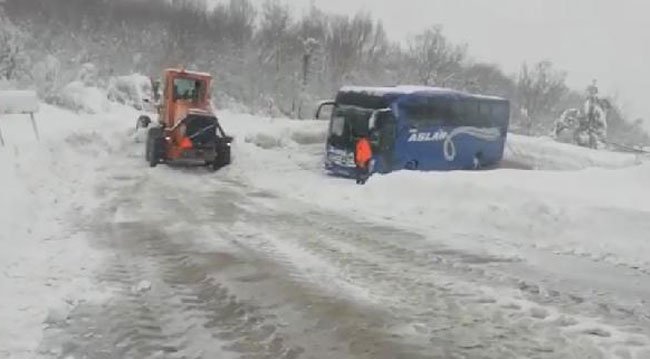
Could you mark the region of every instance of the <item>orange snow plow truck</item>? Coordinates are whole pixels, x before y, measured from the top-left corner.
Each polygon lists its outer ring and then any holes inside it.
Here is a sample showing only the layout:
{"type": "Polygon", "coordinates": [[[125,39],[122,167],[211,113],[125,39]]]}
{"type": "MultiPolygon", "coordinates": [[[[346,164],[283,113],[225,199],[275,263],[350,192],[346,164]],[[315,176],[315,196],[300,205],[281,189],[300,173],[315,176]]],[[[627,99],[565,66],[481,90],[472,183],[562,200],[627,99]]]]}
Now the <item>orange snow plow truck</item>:
{"type": "Polygon", "coordinates": [[[148,128],[146,140],[145,157],[150,166],[154,167],[161,163],[195,165],[207,166],[213,170],[217,170],[231,163],[231,145],[233,138],[226,135],[217,118],[211,106],[211,88],[212,78],[210,74],[188,71],[181,69],[168,69],[164,71],[162,82],[162,94],[158,94],[159,89],[154,89],[157,104],[158,124],[151,127],[151,119],[146,116],[139,116],[137,128],[148,128]]]}

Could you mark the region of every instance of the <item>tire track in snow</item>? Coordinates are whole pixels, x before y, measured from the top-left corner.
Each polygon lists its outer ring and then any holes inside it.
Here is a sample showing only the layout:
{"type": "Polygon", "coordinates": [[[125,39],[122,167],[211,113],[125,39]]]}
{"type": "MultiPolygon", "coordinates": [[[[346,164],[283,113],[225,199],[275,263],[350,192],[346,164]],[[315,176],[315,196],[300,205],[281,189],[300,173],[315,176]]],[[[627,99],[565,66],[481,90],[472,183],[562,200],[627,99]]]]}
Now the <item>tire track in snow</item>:
{"type": "MultiPolygon", "coordinates": [[[[115,295],[110,301],[100,306],[82,304],[69,316],[69,320],[48,332],[43,346],[59,353],[60,357],[89,358],[206,358],[251,357],[298,358],[304,349],[286,345],[283,335],[277,329],[273,317],[259,311],[255,306],[242,302],[226,287],[208,277],[209,272],[225,268],[237,260],[217,253],[220,266],[210,265],[206,267],[200,259],[206,253],[192,253],[191,245],[184,247],[175,243],[173,227],[168,233],[169,223],[164,219],[156,221],[143,214],[147,209],[136,198],[150,190],[144,185],[146,177],[119,195],[116,202],[109,204],[106,210],[98,212],[93,225],[87,227],[95,238],[95,245],[114,251],[103,272],[98,274],[99,283],[115,295]],[[111,211],[115,220],[110,220],[111,211]]],[[[178,212],[187,214],[178,219],[191,221],[193,210],[186,208],[176,208],[178,212]]],[[[170,204],[165,198],[155,198],[158,203],[166,206],[170,204]]]]}
{"type": "MultiPolygon", "coordinates": [[[[340,268],[340,277],[351,285],[368,288],[383,301],[386,306],[397,312],[397,322],[393,324],[393,330],[405,340],[415,341],[422,345],[426,343],[435,354],[442,357],[448,357],[460,355],[473,357],[488,350],[488,346],[495,346],[499,332],[494,328],[489,328],[490,319],[469,308],[470,303],[465,301],[472,299],[481,300],[472,292],[460,292],[453,290],[452,282],[439,276],[427,280],[425,271],[396,270],[394,266],[359,253],[358,249],[350,250],[349,246],[334,246],[325,236],[313,234],[314,240],[307,240],[303,233],[297,234],[286,230],[282,240],[293,237],[308,251],[314,255],[329,262],[333,267],[340,268]],[[461,333],[449,331],[458,327],[463,313],[472,319],[471,327],[461,333]],[[438,337],[429,335],[429,328],[434,324],[434,330],[440,333],[438,337]],[[417,283],[409,283],[417,278],[417,283]],[[439,338],[447,338],[444,340],[434,340],[439,338]],[[481,329],[480,325],[487,326],[481,329]]],[[[484,357],[507,357],[503,351],[499,350],[484,357]]],[[[514,342],[521,343],[521,336],[511,336],[514,342]]],[[[520,346],[516,353],[525,353],[520,346]]],[[[318,232],[312,228],[312,233],[318,232]]]]}
{"type": "MultiPolygon", "coordinates": [[[[369,299],[367,292],[352,283],[348,283],[336,277],[336,272],[330,271],[333,267],[307,252],[286,244],[267,239],[263,236],[252,234],[241,228],[237,228],[232,232],[237,234],[232,240],[247,251],[256,251],[259,259],[268,270],[286,273],[291,287],[298,286],[300,295],[292,295],[287,301],[305,309],[304,316],[315,324],[308,325],[306,332],[317,334],[318,338],[333,337],[325,341],[337,342],[347,347],[347,355],[313,356],[317,358],[339,357],[344,358],[431,358],[427,347],[416,341],[410,340],[386,330],[390,325],[391,312],[369,299]]],[[[292,288],[287,291],[295,293],[292,288]]]]}
{"type": "MultiPolygon", "coordinates": [[[[249,235],[247,228],[260,226],[254,205],[234,189],[244,188],[238,183],[230,183],[226,181],[218,185],[221,187],[227,183],[227,193],[236,198],[238,206],[243,209],[242,216],[235,221],[226,220],[229,224],[206,225],[206,230],[217,234],[247,253],[253,253],[254,260],[262,270],[282,279],[273,283],[279,288],[272,288],[256,285],[255,291],[270,291],[264,295],[272,295],[280,288],[290,294],[280,295],[280,301],[299,308],[302,314],[299,320],[313,324],[299,324],[298,328],[305,326],[304,333],[300,334],[293,330],[293,337],[300,337],[310,343],[306,353],[316,358],[336,357],[355,358],[430,358],[426,348],[384,330],[387,324],[383,318],[391,315],[387,311],[367,304],[364,292],[359,292],[357,287],[341,281],[334,283],[331,276],[322,276],[323,281],[313,281],[313,264],[318,258],[305,256],[307,252],[302,252],[300,261],[295,261],[295,253],[287,254],[295,248],[278,247],[278,242],[266,240],[263,236],[249,235]],[[328,342],[337,343],[336,353],[314,349],[328,342]],[[364,298],[360,302],[362,306],[358,306],[358,297],[364,298]],[[308,266],[300,265],[300,262],[309,262],[308,266]],[[352,298],[346,294],[356,292],[352,298]]],[[[204,204],[200,199],[185,200],[186,207],[192,204],[205,209],[211,204],[209,200],[204,204]]],[[[275,198],[264,192],[255,192],[253,196],[261,198],[275,198]]],[[[327,272],[328,267],[320,267],[317,269],[327,272]]],[[[288,313],[280,311],[284,316],[288,313]]],[[[291,326],[296,326],[295,321],[291,326]]]]}
{"type": "MultiPolygon", "coordinates": [[[[248,188],[234,182],[222,189],[209,190],[198,184],[208,178],[191,173],[188,183],[185,171],[161,168],[155,174],[156,178],[119,176],[134,183],[130,190],[122,189],[120,185],[106,189],[107,194],[119,190],[119,198],[112,204],[124,222],[90,229],[94,233],[105,233],[98,241],[121,256],[107,264],[108,277],[101,282],[114,289],[117,298],[102,308],[80,306],[64,329],[68,339],[63,341],[69,350],[78,357],[90,349],[97,359],[118,357],[111,345],[121,343],[123,357],[205,358],[210,357],[297,357],[309,354],[284,334],[289,330],[274,314],[277,307],[261,308],[242,298],[239,291],[218,278],[233,268],[248,273],[251,269],[239,267],[239,261],[251,261],[219,252],[195,252],[190,237],[206,237],[194,225],[205,227],[207,231],[227,237],[240,248],[259,253],[259,266],[275,273],[274,265],[287,268],[285,281],[310,284],[314,293],[300,293],[313,301],[311,309],[304,307],[303,299],[292,298],[292,304],[301,303],[300,309],[321,317],[312,336],[322,336],[322,327],[335,331],[357,358],[379,358],[384,349],[390,353],[386,358],[407,357],[521,358],[602,357],[601,353],[593,352],[590,336],[607,336],[608,332],[585,328],[589,333],[572,337],[570,342],[556,331],[562,326],[577,327],[573,322],[548,323],[548,313],[521,306],[519,302],[500,304],[497,293],[486,293],[480,286],[492,282],[485,268],[503,259],[480,257],[434,247],[404,233],[353,222],[339,216],[296,209],[294,213],[250,211],[256,205],[241,199],[248,188]],[[326,290],[332,284],[340,287],[339,297],[361,287],[383,301],[384,317],[370,319],[358,313],[359,307],[320,303],[319,288],[326,290]],[[256,225],[260,231],[230,233],[228,225],[239,221],[256,225]],[[153,282],[149,292],[135,294],[132,290],[143,278],[153,282]],[[88,336],[100,323],[111,329],[106,335],[88,336]],[[300,249],[305,261],[318,260],[318,266],[302,263],[293,250],[300,249]],[[214,204],[215,200],[234,203],[224,213],[224,204],[214,204]],[[313,267],[324,270],[321,276],[314,276],[313,267]],[[413,344],[402,351],[399,345],[413,344]],[[222,263],[219,269],[209,262],[222,263]],[[167,223],[172,218],[180,224],[167,223]],[[104,353],[94,348],[107,348],[104,353]]],[[[536,294],[532,283],[521,290],[534,299],[536,294]]],[[[272,196],[258,192],[254,196],[265,201],[278,201],[272,196]]],[[[139,162],[131,168],[136,173],[145,172],[139,162]]],[[[217,188],[225,184],[219,180],[208,181],[217,188]]],[[[634,353],[618,352],[619,357],[633,357],[634,353]]],[[[106,219],[99,216],[93,223],[101,223],[106,219]]],[[[253,270],[252,277],[266,275],[253,270]]],[[[262,282],[256,290],[267,289],[262,282]]]]}
{"type": "MultiPolygon", "coordinates": [[[[451,302],[474,308],[479,314],[486,310],[499,314],[505,337],[521,337],[520,342],[533,349],[531,357],[593,357],[614,356],[644,358],[648,353],[646,329],[648,325],[643,318],[637,321],[629,317],[627,308],[619,307],[611,303],[594,305],[581,299],[573,294],[543,289],[540,283],[525,281],[494,269],[517,261],[512,258],[474,254],[440,247],[422,238],[391,228],[383,227],[375,228],[371,225],[354,222],[326,212],[314,212],[312,207],[304,207],[288,201],[278,204],[278,197],[253,190],[233,181],[232,186],[243,193],[249,192],[256,205],[268,206],[255,212],[255,220],[265,222],[264,231],[277,237],[265,240],[275,242],[280,250],[296,252],[295,248],[287,247],[290,238],[293,246],[303,248],[316,258],[325,258],[332,267],[344,269],[339,276],[351,286],[371,288],[377,292],[375,285],[390,276],[393,282],[406,281],[436,273],[436,278],[429,278],[430,282],[440,282],[445,275],[450,286],[438,290],[455,293],[461,299],[451,302]],[[358,262],[361,257],[366,261],[357,268],[340,259],[345,256],[352,257],[358,262]],[[310,243],[312,248],[304,240],[322,233],[330,233],[310,243]],[[276,227],[284,221],[289,228],[284,234],[276,227]],[[540,332],[550,339],[532,340],[540,332]],[[383,265],[392,266],[392,273],[387,275],[383,265]],[[342,239],[336,242],[339,249],[332,249],[332,239],[342,239]],[[293,209],[291,213],[283,213],[282,206],[293,209]],[[564,345],[562,354],[552,347],[564,345]],[[610,313],[608,307],[617,312],[618,318],[610,313]],[[367,272],[374,273],[370,281],[367,272]]],[[[401,288],[393,283],[384,293],[388,301],[405,288],[401,288]]],[[[525,351],[521,348],[510,352],[513,358],[525,351]]],[[[460,344],[467,349],[481,349],[465,342],[460,344]]],[[[436,325],[431,332],[439,332],[444,326],[436,325]]],[[[264,236],[254,230],[249,236],[264,236]]],[[[415,324],[421,333],[426,326],[415,324]]],[[[471,338],[472,332],[463,335],[471,338]]],[[[329,273],[336,278],[337,273],[329,273]]]]}
{"type": "MultiPolygon", "coordinates": [[[[528,348],[530,357],[555,357],[569,355],[578,348],[579,352],[571,355],[599,357],[592,342],[596,341],[605,352],[632,357],[638,352],[641,358],[647,352],[646,341],[642,336],[636,335],[635,339],[622,333],[611,332],[620,328],[609,328],[594,321],[584,327],[577,321],[591,318],[580,318],[580,310],[576,310],[576,319],[554,312],[555,308],[547,308],[548,304],[557,305],[558,299],[543,301],[543,295],[529,291],[524,287],[505,288],[512,293],[505,293],[514,300],[501,301],[498,289],[505,283],[497,283],[496,294],[491,287],[484,293],[483,283],[491,284],[494,280],[486,277],[484,267],[492,263],[508,262],[506,258],[475,256],[463,253],[422,246],[407,248],[397,243],[420,241],[406,233],[387,228],[372,229],[369,225],[362,225],[326,215],[305,212],[299,217],[289,215],[270,217],[266,221],[267,231],[280,236],[277,241],[291,240],[317,256],[326,259],[336,267],[345,269],[344,278],[352,284],[370,287],[376,292],[381,290],[376,287],[384,287],[386,300],[397,297],[402,302],[410,302],[415,307],[426,307],[423,303],[440,296],[450,299],[453,305],[462,305],[465,310],[480,318],[481,308],[486,307],[501,319],[500,323],[494,324],[495,318],[484,318],[487,327],[476,331],[486,333],[502,333],[473,342],[486,343],[504,341],[500,338],[516,337],[513,353],[520,355],[528,348]],[[450,285],[438,285],[447,274],[452,276],[445,281],[450,285]],[[540,336],[539,332],[544,333],[541,340],[528,340],[540,336]],[[564,346],[563,352],[558,352],[554,346],[564,346]],[[278,223],[284,223],[286,228],[278,230],[278,223]],[[419,302],[412,299],[418,294],[422,296],[419,302]],[[395,293],[410,293],[405,298],[395,293]],[[581,344],[570,344],[570,339],[581,344]],[[350,231],[350,225],[358,227],[350,231]]],[[[484,352],[485,345],[469,345],[461,343],[460,348],[484,352]]],[[[440,331],[440,323],[428,323],[433,327],[432,332],[440,331]]],[[[509,345],[504,345],[504,353],[494,353],[497,357],[507,355],[509,345]]],[[[624,328],[633,336],[640,328],[624,328]]],[[[453,318],[447,328],[455,328],[457,318],[453,318]]],[[[445,313],[445,305],[441,305],[436,312],[445,313]]],[[[469,332],[456,337],[471,337],[473,333],[469,332]]],[[[427,309],[422,316],[432,315],[427,309]]]]}

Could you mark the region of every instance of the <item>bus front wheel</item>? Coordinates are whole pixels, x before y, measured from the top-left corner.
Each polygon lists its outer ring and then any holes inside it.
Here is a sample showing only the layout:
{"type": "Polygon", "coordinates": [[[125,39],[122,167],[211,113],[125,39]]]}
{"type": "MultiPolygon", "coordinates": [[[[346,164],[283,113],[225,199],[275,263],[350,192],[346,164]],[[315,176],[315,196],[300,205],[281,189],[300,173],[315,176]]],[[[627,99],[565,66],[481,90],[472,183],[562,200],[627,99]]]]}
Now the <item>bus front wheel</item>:
{"type": "Polygon", "coordinates": [[[475,170],[479,170],[483,168],[484,162],[483,154],[482,152],[478,152],[474,157],[473,162],[473,169],[475,170]]]}
{"type": "Polygon", "coordinates": [[[418,168],[418,162],[416,160],[412,160],[408,162],[407,161],[406,168],[408,170],[417,170],[418,168]]]}

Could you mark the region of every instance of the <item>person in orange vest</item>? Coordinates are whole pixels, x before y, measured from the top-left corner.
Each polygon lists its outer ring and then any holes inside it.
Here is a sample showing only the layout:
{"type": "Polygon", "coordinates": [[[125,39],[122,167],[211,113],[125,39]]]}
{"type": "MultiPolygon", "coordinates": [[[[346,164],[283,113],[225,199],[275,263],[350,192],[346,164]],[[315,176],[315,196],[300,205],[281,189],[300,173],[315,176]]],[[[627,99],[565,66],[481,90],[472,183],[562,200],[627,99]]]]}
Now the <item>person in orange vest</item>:
{"type": "Polygon", "coordinates": [[[355,154],[356,174],[357,176],[356,183],[361,185],[365,184],[368,179],[370,175],[370,161],[372,157],[372,150],[370,142],[368,138],[363,136],[357,140],[355,148],[355,154]]]}

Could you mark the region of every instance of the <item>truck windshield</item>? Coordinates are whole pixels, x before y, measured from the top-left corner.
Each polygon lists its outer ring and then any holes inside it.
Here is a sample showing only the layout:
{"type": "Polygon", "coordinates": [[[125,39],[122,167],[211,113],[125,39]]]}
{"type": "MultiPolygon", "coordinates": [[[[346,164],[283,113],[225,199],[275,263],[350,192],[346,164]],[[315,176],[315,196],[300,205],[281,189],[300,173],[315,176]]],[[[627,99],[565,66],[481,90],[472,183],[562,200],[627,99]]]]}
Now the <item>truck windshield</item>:
{"type": "Polygon", "coordinates": [[[356,138],[363,136],[369,136],[369,120],[373,110],[350,106],[337,106],[334,111],[330,124],[329,133],[329,144],[335,147],[343,149],[353,149],[356,138]]]}
{"type": "Polygon", "coordinates": [[[184,78],[176,78],[174,81],[174,100],[190,100],[195,102],[199,100],[202,90],[201,81],[199,80],[184,78]]]}

